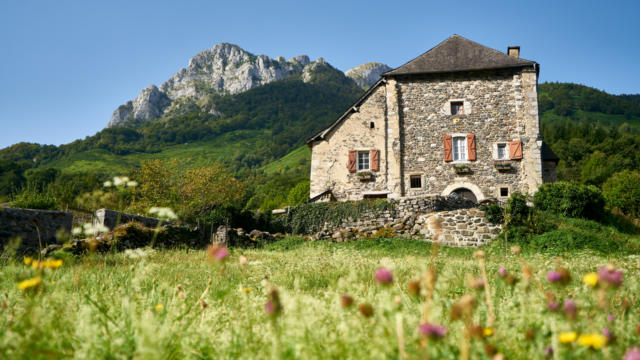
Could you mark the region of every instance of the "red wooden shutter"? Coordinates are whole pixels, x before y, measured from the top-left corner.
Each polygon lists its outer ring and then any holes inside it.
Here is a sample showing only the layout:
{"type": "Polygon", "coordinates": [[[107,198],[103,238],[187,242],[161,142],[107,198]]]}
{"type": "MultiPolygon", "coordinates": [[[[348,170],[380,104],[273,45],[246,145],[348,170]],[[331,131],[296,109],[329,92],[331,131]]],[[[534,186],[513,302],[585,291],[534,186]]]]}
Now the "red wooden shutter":
{"type": "Polygon", "coordinates": [[[509,144],[509,149],[510,159],[522,159],[523,155],[522,150],[522,142],[519,140],[515,141],[511,141],[509,144]]]}
{"type": "Polygon", "coordinates": [[[473,161],[477,160],[476,159],[476,148],[475,135],[473,134],[467,134],[467,144],[468,156],[468,160],[473,161]]]}
{"type": "Polygon", "coordinates": [[[453,160],[452,151],[452,139],[451,135],[444,135],[444,161],[449,162],[453,160]]]}
{"type": "Polygon", "coordinates": [[[356,151],[354,150],[349,150],[348,157],[348,171],[351,173],[356,172],[356,151]]]}
{"type": "Polygon", "coordinates": [[[379,171],[379,150],[375,149],[372,149],[370,153],[371,153],[371,170],[374,171],[379,171]]]}

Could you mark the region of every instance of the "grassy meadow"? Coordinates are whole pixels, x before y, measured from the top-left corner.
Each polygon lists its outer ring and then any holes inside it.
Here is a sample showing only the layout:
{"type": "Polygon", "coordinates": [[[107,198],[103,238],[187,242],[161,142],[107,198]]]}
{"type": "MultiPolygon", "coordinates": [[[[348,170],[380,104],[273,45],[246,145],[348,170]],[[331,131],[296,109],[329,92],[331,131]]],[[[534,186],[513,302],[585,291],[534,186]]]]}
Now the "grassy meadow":
{"type": "Polygon", "coordinates": [[[485,358],[501,355],[510,359],[586,359],[620,359],[631,346],[640,345],[638,297],[640,293],[640,256],[617,252],[611,255],[590,250],[565,252],[558,255],[529,251],[509,255],[498,241],[484,248],[484,259],[477,258],[476,249],[447,248],[407,239],[364,239],[350,243],[310,242],[291,236],[259,249],[232,249],[225,263],[209,261],[206,251],[140,249],[123,253],[77,257],[61,254],[62,266],[54,269],[34,270],[20,261],[4,259],[0,271],[0,358],[12,359],[65,358],[215,359],[228,358],[261,359],[265,358],[362,359],[430,358],[434,359],[485,358]],[[623,272],[623,284],[619,287],[607,286],[602,277],[595,288],[584,282],[582,277],[610,263],[623,272]],[[283,311],[265,314],[265,305],[271,297],[276,288],[283,311]],[[445,326],[446,334],[432,332],[427,337],[418,330],[421,323],[445,326]],[[373,278],[380,267],[391,270],[393,282],[385,285],[373,278]],[[19,282],[40,275],[41,284],[20,291],[19,282]],[[565,314],[562,303],[570,297],[576,306],[575,318],[570,308],[565,314]],[[563,281],[549,282],[548,271],[563,272],[563,281]],[[365,317],[358,305],[371,304],[372,317],[365,317]],[[603,344],[598,336],[606,327],[612,336],[603,344]],[[435,284],[428,277],[430,265],[435,265],[435,284]],[[488,287],[477,286],[485,270],[488,287]],[[353,305],[345,307],[344,294],[354,299],[353,305]],[[420,280],[420,295],[414,295],[416,283],[411,280],[420,280]],[[551,301],[560,305],[556,311],[549,310],[551,301]],[[562,268],[567,270],[572,278],[567,280],[562,268]]]}

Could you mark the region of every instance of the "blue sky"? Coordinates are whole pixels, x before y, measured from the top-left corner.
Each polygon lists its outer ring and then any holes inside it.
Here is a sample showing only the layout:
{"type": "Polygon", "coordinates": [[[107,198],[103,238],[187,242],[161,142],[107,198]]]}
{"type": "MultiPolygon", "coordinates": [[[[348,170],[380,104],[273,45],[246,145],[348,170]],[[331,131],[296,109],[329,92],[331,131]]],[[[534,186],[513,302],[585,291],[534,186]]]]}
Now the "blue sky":
{"type": "Polygon", "coordinates": [[[273,57],[306,54],[313,59],[321,57],[342,71],[368,61],[378,61],[396,67],[427,50],[454,33],[502,51],[509,45],[521,45],[521,57],[538,61],[541,65],[541,81],[577,82],[613,93],[640,93],[640,46],[640,1],[425,1],[255,1],[130,1],[1,0],[0,8],[0,148],[21,141],[55,144],[66,143],[95,133],[105,126],[115,108],[136,96],[141,89],[151,84],[160,84],[188,63],[189,58],[199,51],[221,42],[235,43],[248,51],[273,57]]]}

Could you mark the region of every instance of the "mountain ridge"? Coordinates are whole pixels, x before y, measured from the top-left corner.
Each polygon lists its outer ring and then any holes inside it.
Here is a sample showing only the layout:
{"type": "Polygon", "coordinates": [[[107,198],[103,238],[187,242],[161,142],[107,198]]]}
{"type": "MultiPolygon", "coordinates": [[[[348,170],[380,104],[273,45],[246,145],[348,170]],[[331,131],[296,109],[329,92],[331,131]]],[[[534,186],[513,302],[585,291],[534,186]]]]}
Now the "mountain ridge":
{"type": "MultiPolygon", "coordinates": [[[[213,94],[222,95],[235,95],[266,84],[301,74],[304,82],[310,81],[315,68],[329,64],[321,57],[312,62],[307,55],[300,55],[287,60],[281,56],[274,59],[264,55],[255,55],[234,44],[221,43],[199,52],[190,59],[188,66],[179,70],[159,86],[153,84],[141,90],[137,97],[116,108],[111,117],[107,127],[138,125],[145,122],[162,117],[182,115],[190,112],[197,107],[212,115],[223,115],[207,101],[207,97],[213,94]]],[[[353,80],[361,87],[366,88],[375,82],[381,73],[392,68],[380,63],[367,63],[346,71],[345,75],[353,80]]]]}

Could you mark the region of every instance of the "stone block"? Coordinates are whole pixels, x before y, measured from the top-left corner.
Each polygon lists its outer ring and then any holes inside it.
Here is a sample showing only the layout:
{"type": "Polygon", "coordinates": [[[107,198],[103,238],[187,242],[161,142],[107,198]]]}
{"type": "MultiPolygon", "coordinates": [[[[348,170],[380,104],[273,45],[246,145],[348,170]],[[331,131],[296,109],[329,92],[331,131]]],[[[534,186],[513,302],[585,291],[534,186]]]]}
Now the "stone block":
{"type": "Polygon", "coordinates": [[[2,208],[0,211],[0,248],[4,249],[12,238],[21,238],[20,244],[16,250],[18,254],[32,253],[36,253],[52,244],[61,244],[56,235],[57,231],[62,229],[70,233],[72,225],[72,221],[73,217],[71,213],[59,211],[25,209],[11,208],[2,208]]]}

